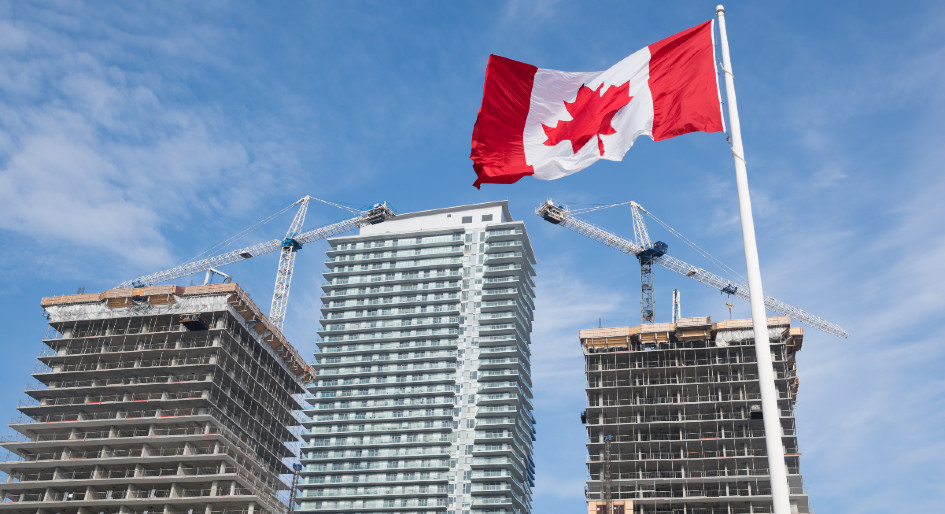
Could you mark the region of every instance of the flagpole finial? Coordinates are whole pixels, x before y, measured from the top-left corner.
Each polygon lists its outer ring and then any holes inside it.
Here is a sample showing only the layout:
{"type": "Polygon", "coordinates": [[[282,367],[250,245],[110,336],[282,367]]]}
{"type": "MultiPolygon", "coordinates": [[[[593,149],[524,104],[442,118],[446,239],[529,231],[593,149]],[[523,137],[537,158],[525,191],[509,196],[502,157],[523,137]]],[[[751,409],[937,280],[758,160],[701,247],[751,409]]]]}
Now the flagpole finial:
{"type": "Polygon", "coordinates": [[[719,4],[716,8],[716,12],[717,14],[722,13],[723,13],[723,15],[725,10],[723,5],[719,4]]]}

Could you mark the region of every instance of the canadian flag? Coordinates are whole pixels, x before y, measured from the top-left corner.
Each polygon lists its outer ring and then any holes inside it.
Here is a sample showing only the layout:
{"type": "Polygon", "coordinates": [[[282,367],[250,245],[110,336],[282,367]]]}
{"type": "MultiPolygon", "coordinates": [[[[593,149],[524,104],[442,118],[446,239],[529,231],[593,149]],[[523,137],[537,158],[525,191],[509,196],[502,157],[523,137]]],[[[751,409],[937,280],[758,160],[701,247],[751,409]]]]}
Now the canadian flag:
{"type": "Polygon", "coordinates": [[[713,19],[638,50],[607,70],[600,72],[566,72],[541,68],[491,54],[486,71],[483,100],[473,132],[471,157],[478,177],[474,184],[478,188],[483,183],[514,183],[527,174],[546,180],[559,178],[581,170],[600,159],[620,161],[639,135],[647,135],[656,141],[695,131],[716,132],[724,130],[713,43],[713,19]]]}

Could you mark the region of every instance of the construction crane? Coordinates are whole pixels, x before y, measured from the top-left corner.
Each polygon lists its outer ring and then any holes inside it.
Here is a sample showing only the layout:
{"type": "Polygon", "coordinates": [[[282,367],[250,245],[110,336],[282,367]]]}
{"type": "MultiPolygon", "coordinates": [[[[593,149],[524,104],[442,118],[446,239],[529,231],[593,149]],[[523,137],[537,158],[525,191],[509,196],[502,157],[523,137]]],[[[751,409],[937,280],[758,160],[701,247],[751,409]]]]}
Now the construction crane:
{"type": "Polygon", "coordinates": [[[640,264],[641,276],[641,311],[643,323],[653,323],[655,316],[655,307],[652,268],[654,260],[664,255],[668,249],[668,245],[661,241],[651,243],[647,229],[642,217],[637,215],[636,211],[632,210],[633,225],[635,238],[642,250],[635,254],[640,264]]]}
{"type": "Polygon", "coordinates": [[[290,493],[290,496],[287,509],[286,514],[294,514],[297,501],[298,484],[303,467],[301,463],[293,463],[293,475],[290,493]]]}
{"type": "MultiPolygon", "coordinates": [[[[665,268],[708,285],[724,293],[749,300],[749,288],[742,284],[707,271],[665,254],[666,250],[665,243],[658,249],[655,242],[651,244],[641,215],[648,212],[635,202],[629,202],[634,218],[634,227],[636,242],[630,241],[576,217],[567,207],[548,200],[536,209],[536,214],[552,224],[559,225],[625,253],[633,255],[640,259],[642,269],[645,258],[651,265],[655,263],[665,268]]],[[[766,295],[764,304],[773,311],[788,316],[797,321],[841,338],[848,338],[849,334],[837,324],[766,295]]],[[[646,299],[641,306],[646,320],[646,299]]],[[[647,293],[646,284],[641,289],[645,298],[647,293]]],[[[664,225],[675,234],[682,236],[672,228],[664,225]]],[[[649,283],[649,293],[652,294],[652,282],[649,283]]],[[[652,310],[652,297],[648,302],[652,310]]]]}
{"type": "Polygon", "coordinates": [[[378,224],[395,215],[385,203],[376,204],[364,212],[310,196],[305,196],[282,210],[241,233],[244,234],[295,206],[300,205],[284,238],[271,240],[217,255],[185,263],[173,268],[132,279],[119,284],[118,288],[143,287],[164,282],[204,271],[213,270],[214,273],[221,274],[216,268],[236,262],[281,250],[269,320],[281,331],[284,324],[285,316],[296,252],[305,244],[342,234],[367,225],[378,224]],[[351,211],[356,216],[333,224],[303,232],[302,228],[310,199],[351,211]]]}
{"type": "Polygon", "coordinates": [[[602,492],[605,505],[605,514],[613,514],[613,489],[611,444],[614,439],[613,435],[608,434],[604,436],[604,448],[602,492]]]}

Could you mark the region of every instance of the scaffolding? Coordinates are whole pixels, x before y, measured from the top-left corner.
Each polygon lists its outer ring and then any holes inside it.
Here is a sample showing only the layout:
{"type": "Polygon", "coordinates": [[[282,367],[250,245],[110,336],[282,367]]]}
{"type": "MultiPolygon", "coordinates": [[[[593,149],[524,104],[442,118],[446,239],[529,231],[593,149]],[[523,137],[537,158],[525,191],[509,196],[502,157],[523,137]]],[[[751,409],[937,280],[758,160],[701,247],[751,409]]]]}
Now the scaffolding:
{"type": "MultiPolygon", "coordinates": [[[[621,501],[628,514],[742,514],[771,512],[771,491],[760,411],[760,396],[750,320],[733,320],[714,323],[708,318],[680,318],[677,323],[663,323],[629,327],[582,330],[580,335],[586,363],[587,409],[583,416],[588,434],[588,512],[595,505],[605,505],[609,514],[619,508],[609,503],[621,501]]],[[[795,353],[801,349],[803,329],[790,327],[787,316],[768,318],[779,395],[780,421],[787,462],[792,506],[800,513],[811,512],[802,485],[793,410],[797,395],[795,353]]]]}
{"type": "Polygon", "coordinates": [[[39,385],[27,388],[28,399],[19,403],[20,417],[10,423],[13,433],[0,442],[12,455],[0,465],[8,480],[0,485],[0,512],[83,514],[94,512],[202,513],[207,514],[285,512],[286,506],[279,493],[289,488],[279,476],[291,472],[284,459],[293,456],[299,439],[298,399],[304,390],[301,382],[312,378],[311,369],[235,283],[192,287],[163,286],[43,299],[50,326],[33,376],[39,385]]]}

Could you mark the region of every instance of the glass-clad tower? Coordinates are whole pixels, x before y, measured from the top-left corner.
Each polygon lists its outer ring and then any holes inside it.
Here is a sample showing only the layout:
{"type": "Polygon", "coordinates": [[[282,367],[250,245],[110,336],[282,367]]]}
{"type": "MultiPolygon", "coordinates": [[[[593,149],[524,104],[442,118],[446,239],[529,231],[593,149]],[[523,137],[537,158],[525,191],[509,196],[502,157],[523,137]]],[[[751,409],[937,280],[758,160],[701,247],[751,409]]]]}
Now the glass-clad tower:
{"type": "Polygon", "coordinates": [[[300,511],[359,513],[530,513],[534,468],[532,452],[535,431],[530,374],[530,333],[533,316],[534,258],[523,223],[512,220],[505,201],[401,214],[380,224],[363,227],[358,235],[330,239],[323,291],[321,343],[316,358],[317,381],[310,388],[299,491],[300,511]]]}

